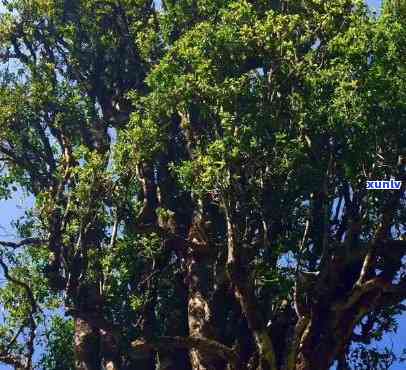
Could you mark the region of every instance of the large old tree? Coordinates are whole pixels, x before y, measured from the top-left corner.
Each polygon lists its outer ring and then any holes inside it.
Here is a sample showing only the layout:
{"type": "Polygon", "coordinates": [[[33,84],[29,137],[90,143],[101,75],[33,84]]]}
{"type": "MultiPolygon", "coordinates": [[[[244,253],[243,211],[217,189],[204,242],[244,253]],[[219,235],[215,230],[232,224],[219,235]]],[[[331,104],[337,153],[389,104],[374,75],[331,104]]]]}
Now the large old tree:
{"type": "Polygon", "coordinates": [[[361,1],[341,0],[228,1],[224,0],[165,0],[161,3],[145,0],[2,0],[0,24],[0,196],[5,199],[23,194],[35,203],[15,225],[15,236],[0,241],[0,361],[17,369],[140,370],[327,370],[334,364],[339,369],[388,369],[394,353],[377,351],[372,343],[396,328],[396,315],[405,311],[406,287],[406,206],[406,6],[404,1],[387,1],[378,17],[369,11],[361,1]],[[366,190],[366,180],[403,180],[400,190],[366,190]]]}

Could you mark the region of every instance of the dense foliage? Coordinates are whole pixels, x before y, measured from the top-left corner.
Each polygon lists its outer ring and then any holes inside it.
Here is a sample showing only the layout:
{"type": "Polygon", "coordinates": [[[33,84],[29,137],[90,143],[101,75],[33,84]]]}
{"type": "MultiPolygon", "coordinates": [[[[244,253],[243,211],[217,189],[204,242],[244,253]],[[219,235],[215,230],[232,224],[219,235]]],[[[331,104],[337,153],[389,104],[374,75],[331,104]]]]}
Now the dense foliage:
{"type": "Polygon", "coordinates": [[[34,206],[15,222],[16,239],[0,241],[1,288],[0,361],[17,369],[90,370],[108,369],[177,370],[327,370],[335,363],[338,369],[388,369],[397,357],[389,348],[379,352],[374,343],[397,328],[396,316],[406,310],[405,230],[406,142],[406,3],[401,0],[388,0],[377,17],[359,0],[275,0],[269,1],[165,0],[157,4],[150,0],[3,0],[0,23],[0,197],[7,200],[19,191],[34,199],[34,206]],[[402,180],[400,190],[366,190],[366,180],[402,180]]]}

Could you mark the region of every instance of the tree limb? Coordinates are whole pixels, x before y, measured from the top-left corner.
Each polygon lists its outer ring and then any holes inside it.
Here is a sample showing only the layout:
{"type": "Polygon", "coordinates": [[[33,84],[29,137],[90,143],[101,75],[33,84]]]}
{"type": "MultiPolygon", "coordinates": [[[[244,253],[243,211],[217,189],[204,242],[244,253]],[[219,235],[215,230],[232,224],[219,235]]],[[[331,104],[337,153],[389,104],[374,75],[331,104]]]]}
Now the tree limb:
{"type": "Polygon", "coordinates": [[[13,249],[17,249],[24,246],[31,245],[37,246],[46,243],[46,240],[44,240],[39,238],[35,238],[29,237],[31,238],[26,238],[21,240],[17,242],[4,241],[0,241],[0,245],[5,247],[9,247],[13,249]]]}
{"type": "Polygon", "coordinates": [[[149,351],[152,349],[177,349],[181,348],[186,349],[197,349],[203,352],[214,354],[236,366],[239,362],[239,358],[236,352],[232,349],[216,341],[202,337],[179,337],[177,336],[173,337],[163,336],[147,340],[149,341],[139,340],[133,341],[131,345],[135,354],[149,351]]]}

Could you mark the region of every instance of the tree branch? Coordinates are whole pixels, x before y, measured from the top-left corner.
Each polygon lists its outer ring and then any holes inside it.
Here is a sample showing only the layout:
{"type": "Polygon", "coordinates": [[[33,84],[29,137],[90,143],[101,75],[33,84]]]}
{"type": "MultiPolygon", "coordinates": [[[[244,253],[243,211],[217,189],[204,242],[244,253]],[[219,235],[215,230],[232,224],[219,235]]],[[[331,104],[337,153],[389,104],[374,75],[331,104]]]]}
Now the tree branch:
{"type": "Polygon", "coordinates": [[[24,246],[31,245],[37,246],[46,243],[46,240],[45,240],[38,238],[33,238],[29,237],[31,238],[26,238],[21,240],[17,242],[4,241],[0,241],[0,245],[5,247],[9,247],[13,249],[17,249],[24,246]]]}
{"type": "Polygon", "coordinates": [[[230,280],[234,288],[236,298],[247,320],[248,325],[252,331],[260,356],[261,360],[265,360],[268,364],[270,370],[277,370],[276,354],[274,347],[263,318],[257,306],[256,299],[252,287],[249,286],[247,279],[247,272],[241,262],[241,246],[239,242],[236,227],[237,222],[233,210],[236,208],[234,202],[228,201],[225,205],[225,209],[227,225],[227,240],[228,250],[227,269],[230,280]]]}
{"type": "Polygon", "coordinates": [[[213,354],[229,362],[235,366],[239,363],[239,358],[236,352],[232,349],[216,341],[201,337],[179,337],[177,336],[173,337],[163,336],[147,340],[149,341],[139,340],[133,341],[131,345],[135,354],[149,351],[153,349],[157,350],[162,349],[197,349],[203,352],[213,354]]]}

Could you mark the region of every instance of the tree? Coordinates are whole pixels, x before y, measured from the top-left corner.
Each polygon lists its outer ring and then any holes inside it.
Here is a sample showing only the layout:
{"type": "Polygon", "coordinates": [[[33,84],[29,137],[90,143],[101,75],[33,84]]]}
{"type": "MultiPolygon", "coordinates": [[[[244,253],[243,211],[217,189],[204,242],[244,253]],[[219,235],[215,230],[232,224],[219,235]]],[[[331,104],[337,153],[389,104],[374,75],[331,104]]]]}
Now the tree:
{"type": "Polygon", "coordinates": [[[20,188],[35,199],[35,207],[16,223],[16,241],[1,241],[0,264],[7,283],[1,288],[0,299],[6,314],[1,326],[0,361],[20,369],[73,367],[70,360],[60,361],[73,345],[75,370],[115,369],[216,370],[224,369],[327,370],[335,361],[339,369],[380,369],[390,365],[392,357],[367,346],[387,332],[396,329],[396,315],[405,311],[406,292],[405,259],[406,75],[405,7],[398,1],[387,1],[379,18],[372,15],[361,1],[163,1],[159,8],[147,0],[3,0],[6,11],[1,15],[0,57],[1,67],[0,108],[1,197],[10,197],[14,188],[20,188]],[[366,181],[392,178],[402,182],[399,190],[366,190],[366,181]],[[39,365],[33,359],[34,350],[42,346],[45,352],[39,365]],[[48,328],[50,312],[57,316],[48,328]]]}

